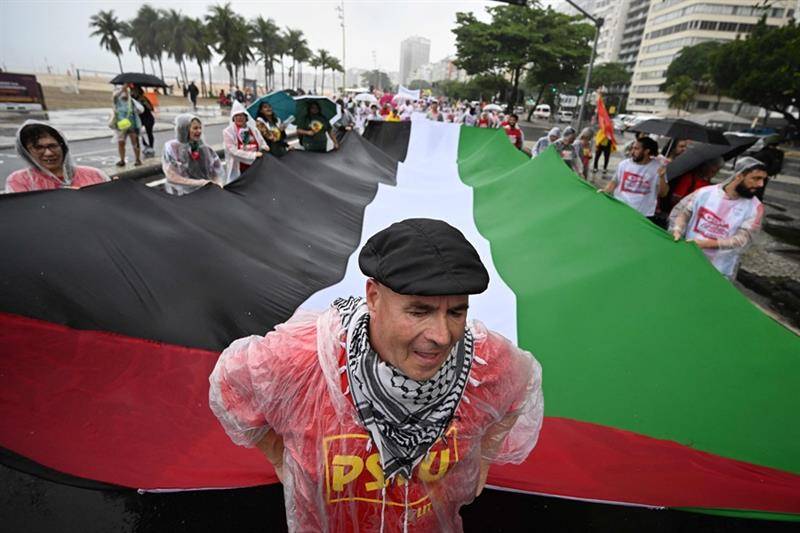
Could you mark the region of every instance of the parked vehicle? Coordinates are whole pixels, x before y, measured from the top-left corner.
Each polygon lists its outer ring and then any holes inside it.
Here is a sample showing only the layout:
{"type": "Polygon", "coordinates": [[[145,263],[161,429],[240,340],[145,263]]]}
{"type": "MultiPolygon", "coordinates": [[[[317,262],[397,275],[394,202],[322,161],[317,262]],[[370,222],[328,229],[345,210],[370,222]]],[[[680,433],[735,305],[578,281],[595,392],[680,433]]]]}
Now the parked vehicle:
{"type": "Polygon", "coordinates": [[[567,110],[563,109],[558,111],[556,116],[557,122],[562,123],[571,123],[573,119],[574,115],[572,110],[567,110]]]}
{"type": "Polygon", "coordinates": [[[539,104],[534,110],[533,115],[535,118],[542,119],[546,120],[550,118],[551,114],[551,110],[549,104],[539,104]]]}

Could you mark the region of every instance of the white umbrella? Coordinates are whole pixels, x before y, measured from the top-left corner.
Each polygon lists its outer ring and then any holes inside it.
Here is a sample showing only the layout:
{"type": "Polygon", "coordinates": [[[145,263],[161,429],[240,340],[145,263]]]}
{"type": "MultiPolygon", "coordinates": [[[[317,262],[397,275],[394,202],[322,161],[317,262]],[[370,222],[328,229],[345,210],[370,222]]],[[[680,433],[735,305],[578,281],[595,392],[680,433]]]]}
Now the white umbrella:
{"type": "Polygon", "coordinates": [[[373,95],[369,93],[360,93],[360,94],[355,95],[354,100],[358,102],[363,102],[376,103],[378,102],[377,98],[373,95]]]}
{"type": "Polygon", "coordinates": [[[483,110],[486,111],[502,111],[503,109],[504,108],[499,105],[495,104],[489,104],[485,106],[484,106],[483,110]]]}

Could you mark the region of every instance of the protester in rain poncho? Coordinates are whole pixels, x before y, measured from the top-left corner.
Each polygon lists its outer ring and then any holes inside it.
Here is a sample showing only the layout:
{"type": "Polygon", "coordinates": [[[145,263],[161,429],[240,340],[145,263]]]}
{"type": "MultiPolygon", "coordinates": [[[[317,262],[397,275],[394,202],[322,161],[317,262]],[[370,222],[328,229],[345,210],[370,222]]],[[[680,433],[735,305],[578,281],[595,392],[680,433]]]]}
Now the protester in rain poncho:
{"type": "Polygon", "coordinates": [[[215,151],[204,143],[202,132],[202,123],[198,117],[190,114],[183,114],[175,118],[175,132],[176,138],[165,143],[162,159],[162,167],[166,179],[165,188],[167,192],[177,195],[188,194],[210,183],[222,185],[225,178],[225,173],[221,162],[215,151]]]}
{"type": "Polygon", "coordinates": [[[73,161],[66,141],[62,133],[52,126],[40,121],[28,120],[16,132],[16,151],[20,158],[27,163],[27,167],[14,172],[6,179],[5,192],[9,193],[62,188],[78,188],[98,183],[109,181],[109,177],[99,169],[85,166],[76,166],[73,161]]]}
{"type": "Polygon", "coordinates": [[[269,151],[269,147],[255,126],[250,124],[250,118],[243,104],[234,99],[231,110],[231,124],[223,130],[223,142],[225,151],[226,169],[225,185],[235,180],[252,164],[266,152],[269,151]]]}
{"type": "Polygon", "coordinates": [[[532,152],[534,157],[537,156],[546,150],[551,144],[555,142],[559,139],[561,135],[561,131],[559,127],[553,127],[548,133],[547,135],[540,138],[537,141],[532,152]]]}
{"type": "Polygon", "coordinates": [[[683,238],[696,244],[703,252],[716,269],[729,279],[735,279],[741,256],[752,241],[753,235],[760,230],[763,213],[763,206],[756,195],[763,186],[767,176],[766,168],[763,163],[751,157],[743,157],[738,160],[732,176],[722,183],[701,188],[682,199],[672,211],[669,217],[669,230],[676,240],[683,238]]]}
{"type": "Polygon", "coordinates": [[[485,290],[489,278],[476,252],[458,231],[441,221],[417,219],[397,223],[373,236],[363,248],[358,262],[369,279],[365,298],[339,298],[323,313],[302,311],[264,337],[254,336],[237,340],[222,353],[210,378],[210,406],[231,439],[237,444],[261,449],[283,483],[289,531],[342,531],[462,531],[459,508],[473,500],[483,487],[490,463],[521,463],[535,446],[543,416],[540,366],[533,357],[478,322],[466,320],[468,295],[485,290]]]}
{"type": "Polygon", "coordinates": [[[576,134],[576,130],[570,126],[564,129],[562,137],[553,143],[557,151],[566,164],[575,172],[582,176],[582,166],[579,153],[574,145],[576,134]]]}

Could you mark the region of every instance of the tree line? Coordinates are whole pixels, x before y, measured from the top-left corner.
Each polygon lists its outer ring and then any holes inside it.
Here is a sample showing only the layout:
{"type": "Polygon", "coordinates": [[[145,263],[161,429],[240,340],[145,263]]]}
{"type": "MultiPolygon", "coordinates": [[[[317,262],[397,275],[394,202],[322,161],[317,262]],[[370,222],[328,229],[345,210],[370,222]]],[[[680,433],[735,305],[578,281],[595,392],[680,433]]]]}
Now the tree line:
{"type": "Polygon", "coordinates": [[[164,79],[163,58],[170,58],[177,64],[182,82],[188,85],[189,79],[186,62],[196,61],[200,71],[202,94],[209,94],[212,84],[212,62],[216,53],[220,58],[219,64],[225,66],[229,76],[229,86],[239,86],[239,80],[246,78],[248,63],[262,64],[267,87],[276,88],[276,65],[280,65],[280,88],[287,88],[287,63],[289,88],[300,89],[303,63],[314,69],[314,92],[317,92],[317,72],[321,70],[320,90],[325,85],[325,71],[345,72],[339,60],[325,49],[311,50],[302,30],[289,28],[281,29],[273,19],[259,16],[249,21],[237,13],[227,4],[209,6],[207,15],[201,18],[188,17],[173,9],[156,9],[147,4],[140,6],[135,17],[129,21],[119,20],[112,10],[101,10],[90,18],[89,27],[94,30],[90,35],[100,38],[100,46],[115,55],[123,72],[121,57],[124,53],[120,39],[129,39],[128,50],[136,53],[141,59],[142,72],[146,72],[145,60],[149,60],[152,74],[157,62],[160,76],[164,79]],[[209,84],[206,88],[204,66],[208,67],[209,84]]]}
{"type": "Polygon", "coordinates": [[[538,104],[548,87],[578,86],[583,69],[590,59],[594,27],[580,21],[580,17],[563,14],[543,5],[536,0],[524,6],[501,6],[486,8],[491,17],[491,22],[482,22],[472,13],[456,13],[456,27],[452,30],[456,37],[456,66],[477,77],[465,82],[444,83],[444,90],[470,97],[478,93],[485,97],[500,92],[504,100],[513,105],[522,99],[521,86],[538,95],[534,98],[538,104]]]}
{"type": "Polygon", "coordinates": [[[659,88],[670,94],[669,105],[674,109],[687,110],[698,94],[716,95],[716,110],[722,95],[779,113],[791,124],[800,129],[800,119],[795,114],[800,105],[800,27],[793,19],[783,27],[768,26],[764,17],[746,37],[727,42],[705,42],[683,49],[667,68],[664,84],[659,88]]]}

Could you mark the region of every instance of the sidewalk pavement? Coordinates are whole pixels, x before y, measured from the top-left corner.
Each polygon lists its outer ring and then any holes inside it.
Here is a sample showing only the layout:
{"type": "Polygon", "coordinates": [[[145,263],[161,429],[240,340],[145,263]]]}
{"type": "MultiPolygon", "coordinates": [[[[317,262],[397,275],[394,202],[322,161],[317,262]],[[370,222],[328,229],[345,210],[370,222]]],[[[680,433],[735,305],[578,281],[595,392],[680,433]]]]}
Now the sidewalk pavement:
{"type": "MultiPolygon", "coordinates": [[[[63,132],[68,142],[100,138],[111,138],[114,132],[108,126],[111,111],[110,108],[96,108],[92,109],[81,109],[54,111],[49,112],[49,123],[56,127],[63,132]]],[[[171,130],[174,126],[174,118],[180,114],[192,112],[199,116],[206,125],[222,124],[228,122],[230,110],[223,110],[216,106],[202,106],[193,112],[189,106],[176,106],[174,107],[161,107],[157,108],[154,131],[171,130]]],[[[3,120],[0,124],[0,149],[14,147],[16,131],[25,118],[15,121],[3,120]]]]}

